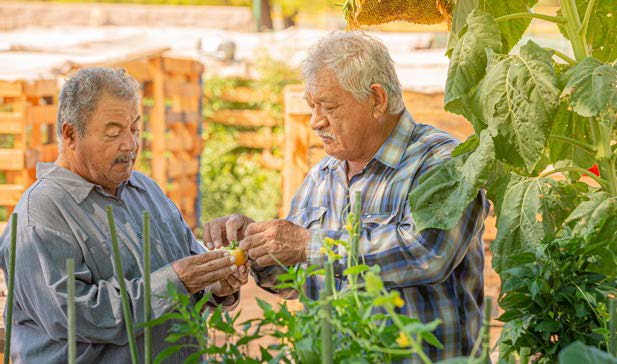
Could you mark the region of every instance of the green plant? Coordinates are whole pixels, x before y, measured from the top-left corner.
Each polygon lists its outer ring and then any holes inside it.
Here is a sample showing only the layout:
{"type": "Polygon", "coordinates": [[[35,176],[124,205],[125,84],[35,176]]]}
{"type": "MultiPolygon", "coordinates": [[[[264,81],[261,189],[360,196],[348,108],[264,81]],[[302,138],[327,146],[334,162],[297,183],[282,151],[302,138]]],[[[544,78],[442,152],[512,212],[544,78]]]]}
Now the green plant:
{"type": "Polygon", "coordinates": [[[465,116],[474,128],[475,134],[455,149],[452,158],[425,176],[420,185],[410,193],[412,213],[419,230],[430,228],[450,229],[458,222],[464,208],[477,196],[480,189],[486,189],[497,217],[497,236],[491,247],[493,254],[493,266],[503,281],[500,302],[505,311],[503,321],[509,320],[502,335],[502,352],[524,356],[526,352],[548,362],[562,348],[583,333],[587,341],[602,348],[606,348],[606,336],[591,334],[606,326],[606,306],[609,294],[614,292],[616,267],[617,221],[616,125],[617,109],[617,22],[613,13],[617,5],[616,0],[561,0],[561,9],[556,16],[532,12],[535,0],[458,0],[454,9],[448,53],[450,60],[445,99],[446,110],[465,116]],[[556,324],[537,320],[536,306],[521,307],[549,294],[552,288],[546,279],[555,278],[567,271],[586,282],[584,294],[577,289],[563,292],[564,297],[552,297],[551,319],[564,314],[575,322],[574,326],[560,325],[556,334],[556,324]],[[531,41],[515,49],[532,19],[556,23],[572,47],[574,58],[531,41]],[[586,317],[576,317],[576,309],[587,309],[581,302],[591,294],[599,305],[586,317]],[[520,259],[533,256],[549,265],[532,273],[520,266],[528,263],[520,259]],[[599,261],[583,260],[575,254],[581,251],[597,256],[599,261]],[[593,167],[597,168],[598,175],[588,171],[593,167]],[[553,179],[560,172],[564,178],[553,179]],[[605,274],[601,280],[595,273],[605,274]],[[511,340],[524,336],[526,340],[511,340]]]}

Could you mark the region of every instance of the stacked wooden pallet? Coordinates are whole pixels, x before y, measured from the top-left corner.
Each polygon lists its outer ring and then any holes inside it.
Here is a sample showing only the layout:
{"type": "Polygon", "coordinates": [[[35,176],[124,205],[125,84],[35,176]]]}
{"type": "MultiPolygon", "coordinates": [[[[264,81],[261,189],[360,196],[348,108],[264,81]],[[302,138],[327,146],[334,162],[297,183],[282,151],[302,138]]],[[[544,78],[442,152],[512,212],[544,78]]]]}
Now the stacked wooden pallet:
{"type": "Polygon", "coordinates": [[[58,89],[56,80],[37,80],[35,81],[0,81],[0,210],[0,233],[3,229],[9,217],[22,194],[36,178],[35,171],[36,161],[54,161],[58,155],[55,129],[56,109],[58,89]]]}
{"type": "Polygon", "coordinates": [[[275,129],[280,123],[270,110],[256,109],[255,106],[263,103],[270,96],[251,86],[255,81],[243,79],[234,79],[230,80],[236,87],[224,90],[221,95],[205,95],[205,102],[209,102],[212,98],[217,98],[229,105],[233,104],[234,108],[216,110],[207,120],[207,122],[230,126],[238,129],[238,135],[236,141],[238,147],[262,151],[260,161],[265,168],[278,170],[282,169],[282,160],[273,156],[273,150],[282,146],[283,142],[282,135],[277,134],[275,129]]]}

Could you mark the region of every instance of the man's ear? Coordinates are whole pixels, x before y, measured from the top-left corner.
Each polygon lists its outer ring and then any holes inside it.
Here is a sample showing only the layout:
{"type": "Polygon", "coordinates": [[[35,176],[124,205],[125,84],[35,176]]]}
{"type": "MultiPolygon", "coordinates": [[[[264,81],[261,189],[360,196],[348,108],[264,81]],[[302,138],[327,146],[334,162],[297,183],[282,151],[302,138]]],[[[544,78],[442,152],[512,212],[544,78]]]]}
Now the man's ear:
{"type": "Polygon", "coordinates": [[[374,99],[373,109],[372,113],[374,118],[377,119],[381,117],[386,114],[388,103],[388,96],[383,86],[379,84],[373,84],[369,87],[372,91],[373,101],[374,99]]]}
{"type": "Polygon", "coordinates": [[[74,126],[65,122],[64,122],[61,129],[63,142],[62,141],[63,147],[65,147],[74,150],[76,146],[76,140],[78,136],[78,132],[74,126]]]}

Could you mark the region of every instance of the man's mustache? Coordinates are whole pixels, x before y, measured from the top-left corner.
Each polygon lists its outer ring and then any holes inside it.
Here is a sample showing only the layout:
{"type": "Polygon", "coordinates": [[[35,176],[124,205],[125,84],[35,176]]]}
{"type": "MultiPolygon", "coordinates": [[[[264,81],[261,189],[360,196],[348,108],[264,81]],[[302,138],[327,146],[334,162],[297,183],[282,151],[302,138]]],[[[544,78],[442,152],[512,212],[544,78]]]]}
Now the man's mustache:
{"type": "Polygon", "coordinates": [[[113,164],[116,164],[129,162],[135,159],[136,159],[136,153],[135,153],[132,152],[127,154],[118,156],[114,159],[113,164]]]}
{"type": "Polygon", "coordinates": [[[319,137],[327,137],[332,139],[337,140],[336,135],[329,131],[322,130],[318,130],[318,133],[319,137]]]}

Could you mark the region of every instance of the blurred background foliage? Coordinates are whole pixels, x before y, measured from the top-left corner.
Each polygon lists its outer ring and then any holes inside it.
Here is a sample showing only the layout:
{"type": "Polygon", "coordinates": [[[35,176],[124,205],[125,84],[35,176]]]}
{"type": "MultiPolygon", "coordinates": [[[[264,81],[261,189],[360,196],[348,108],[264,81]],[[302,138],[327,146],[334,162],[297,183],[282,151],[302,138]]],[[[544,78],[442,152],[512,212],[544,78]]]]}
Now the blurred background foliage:
{"type": "MultiPolygon", "coordinates": [[[[283,125],[282,100],[282,92],[285,85],[299,82],[299,71],[280,61],[273,59],[263,50],[257,53],[255,65],[258,76],[255,80],[241,80],[214,76],[204,80],[204,92],[207,96],[203,106],[204,118],[206,125],[204,132],[204,148],[201,158],[201,179],[200,186],[202,205],[202,222],[233,213],[240,213],[258,220],[265,220],[277,218],[281,200],[281,175],[279,170],[273,170],[263,166],[261,150],[240,147],[237,142],[238,133],[244,128],[209,123],[208,119],[215,111],[223,109],[254,109],[267,110],[279,125],[283,125]],[[242,103],[225,101],[222,96],[238,86],[250,87],[260,96],[259,100],[242,103]]],[[[282,159],[282,151],[277,146],[271,150],[274,157],[282,159]]],[[[274,127],[273,135],[282,135],[282,127],[274,127]]]]}

